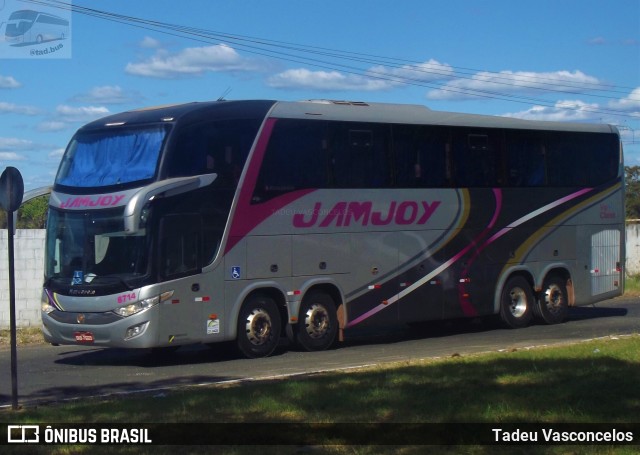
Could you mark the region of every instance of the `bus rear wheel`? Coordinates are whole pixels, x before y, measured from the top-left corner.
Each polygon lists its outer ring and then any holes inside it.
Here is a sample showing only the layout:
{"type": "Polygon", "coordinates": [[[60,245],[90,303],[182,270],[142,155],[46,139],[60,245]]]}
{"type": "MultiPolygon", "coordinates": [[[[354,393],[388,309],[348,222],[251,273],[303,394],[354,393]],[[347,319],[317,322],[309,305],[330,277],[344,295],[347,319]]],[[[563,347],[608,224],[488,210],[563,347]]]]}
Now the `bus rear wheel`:
{"type": "Polygon", "coordinates": [[[566,284],[564,280],[558,276],[553,275],[545,279],[542,290],[539,295],[537,303],[534,307],[534,314],[536,318],[547,324],[557,324],[563,322],[568,312],[568,296],[566,284]]]}
{"type": "Polygon", "coordinates": [[[297,344],[308,351],[316,351],[325,350],[331,347],[336,340],[338,329],[338,324],[335,301],[329,295],[323,292],[312,292],[303,299],[300,307],[299,314],[298,323],[293,326],[294,339],[297,344]]]}
{"type": "Polygon", "coordinates": [[[521,328],[527,326],[530,322],[532,318],[532,308],[535,303],[532,289],[528,281],[523,276],[513,276],[506,281],[501,294],[500,309],[500,316],[503,324],[510,328],[521,328]]]}
{"type": "Polygon", "coordinates": [[[250,298],[243,304],[238,318],[237,337],[237,346],[240,352],[245,356],[249,358],[256,358],[269,356],[278,347],[281,330],[281,318],[276,304],[274,300],[265,296],[256,295],[250,298]]]}

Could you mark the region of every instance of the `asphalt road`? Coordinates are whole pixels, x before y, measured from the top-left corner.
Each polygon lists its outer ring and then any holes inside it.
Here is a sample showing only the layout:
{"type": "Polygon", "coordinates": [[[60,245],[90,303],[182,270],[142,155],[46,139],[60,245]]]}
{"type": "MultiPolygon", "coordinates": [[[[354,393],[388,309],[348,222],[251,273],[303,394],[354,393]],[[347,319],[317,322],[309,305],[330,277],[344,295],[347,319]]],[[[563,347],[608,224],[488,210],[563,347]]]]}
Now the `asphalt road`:
{"type": "MultiPolygon", "coordinates": [[[[148,350],[131,350],[70,346],[35,345],[18,347],[18,388],[19,404],[25,405],[95,396],[151,391],[160,394],[164,389],[232,381],[249,381],[288,375],[301,375],[323,371],[355,368],[359,366],[406,360],[450,356],[563,343],[607,336],[640,333],[640,298],[620,298],[599,303],[595,306],[572,308],[565,323],[553,326],[535,325],[519,330],[502,329],[487,321],[469,321],[426,324],[419,328],[394,327],[384,331],[358,330],[347,332],[348,340],[332,350],[312,353],[288,350],[284,345],[272,357],[252,360],[241,358],[227,347],[188,346],[171,353],[153,354],[148,350]]],[[[10,350],[5,348],[0,351],[0,406],[11,406],[10,350]]]]}

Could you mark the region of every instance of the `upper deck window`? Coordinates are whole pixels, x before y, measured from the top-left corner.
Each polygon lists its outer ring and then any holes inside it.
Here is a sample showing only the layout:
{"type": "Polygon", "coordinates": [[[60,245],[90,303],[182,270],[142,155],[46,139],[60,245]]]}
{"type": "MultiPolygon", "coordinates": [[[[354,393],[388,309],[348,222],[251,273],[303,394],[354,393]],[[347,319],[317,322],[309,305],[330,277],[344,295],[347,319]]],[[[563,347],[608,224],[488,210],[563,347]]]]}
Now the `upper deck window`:
{"type": "Polygon", "coordinates": [[[163,125],[137,129],[124,129],[102,130],[98,132],[81,132],[71,142],[65,154],[56,179],[56,184],[72,187],[104,187],[148,180],[155,176],[158,160],[163,143],[167,133],[167,127],[163,125]]]}

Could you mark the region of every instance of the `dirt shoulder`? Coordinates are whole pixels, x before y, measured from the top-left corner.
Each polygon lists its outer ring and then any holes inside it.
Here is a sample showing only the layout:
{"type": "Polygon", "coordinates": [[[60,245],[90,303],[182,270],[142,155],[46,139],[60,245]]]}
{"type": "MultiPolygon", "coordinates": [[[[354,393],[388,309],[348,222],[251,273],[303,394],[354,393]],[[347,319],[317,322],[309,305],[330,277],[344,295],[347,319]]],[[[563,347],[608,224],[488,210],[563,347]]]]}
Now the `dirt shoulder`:
{"type": "MultiPolygon", "coordinates": [[[[27,345],[44,344],[45,342],[42,334],[42,330],[38,327],[29,327],[27,328],[18,328],[16,331],[16,339],[18,345],[27,345]]],[[[10,329],[0,329],[0,348],[9,347],[11,342],[10,329]]]]}

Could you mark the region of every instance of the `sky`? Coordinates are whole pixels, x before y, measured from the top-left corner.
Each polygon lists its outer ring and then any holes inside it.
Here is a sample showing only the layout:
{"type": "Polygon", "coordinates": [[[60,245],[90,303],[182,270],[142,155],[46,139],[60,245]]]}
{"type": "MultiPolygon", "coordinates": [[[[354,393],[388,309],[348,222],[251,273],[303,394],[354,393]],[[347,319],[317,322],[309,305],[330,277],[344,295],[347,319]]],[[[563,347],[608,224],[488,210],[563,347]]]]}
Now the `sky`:
{"type": "Polygon", "coordinates": [[[526,119],[610,123],[620,128],[625,149],[625,165],[640,165],[640,0],[226,0],[0,0],[0,171],[10,165],[20,170],[26,190],[52,185],[64,149],[75,131],[85,123],[107,115],[141,107],[207,100],[267,99],[286,100],[328,99],[424,105],[434,110],[516,117],[526,119]],[[71,21],[64,39],[16,44],[4,39],[11,13],[26,9],[52,13],[71,21]]]}

